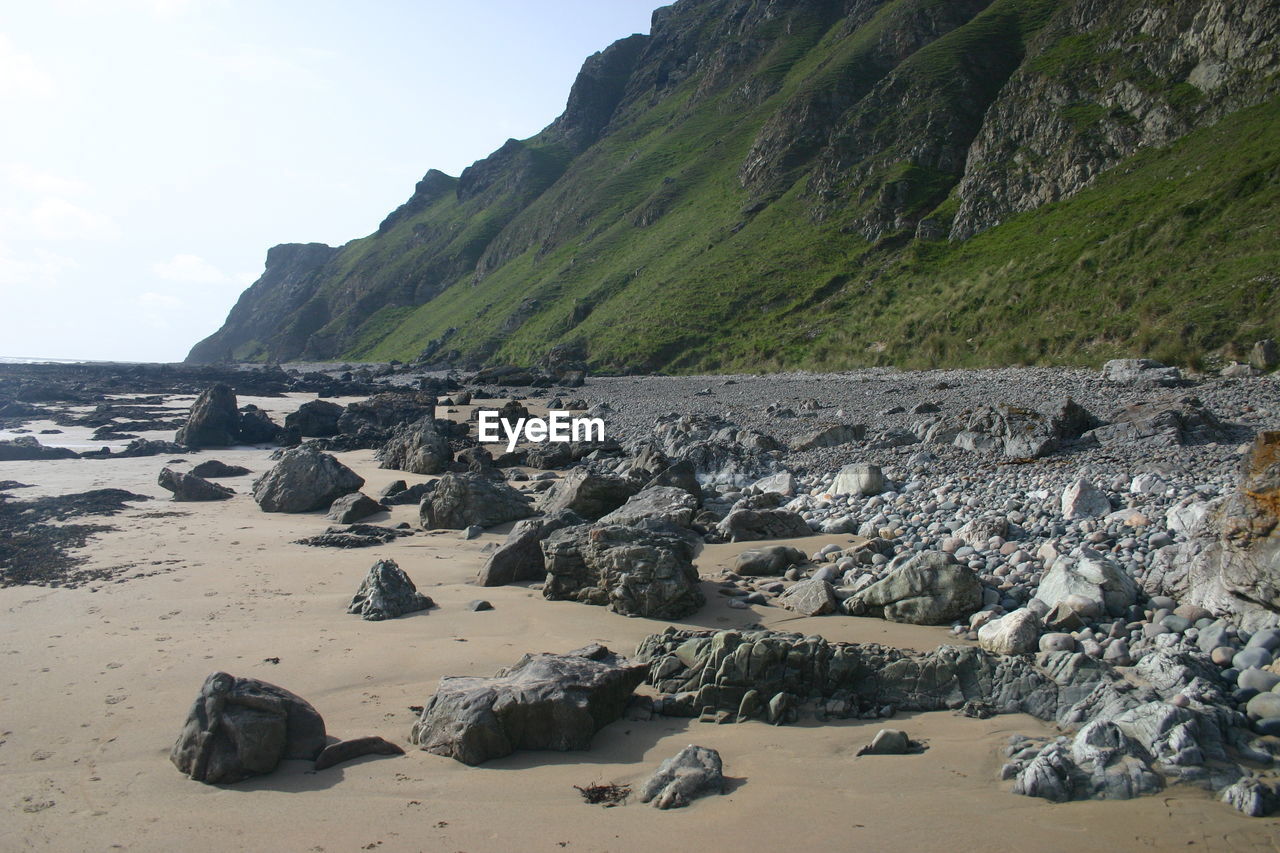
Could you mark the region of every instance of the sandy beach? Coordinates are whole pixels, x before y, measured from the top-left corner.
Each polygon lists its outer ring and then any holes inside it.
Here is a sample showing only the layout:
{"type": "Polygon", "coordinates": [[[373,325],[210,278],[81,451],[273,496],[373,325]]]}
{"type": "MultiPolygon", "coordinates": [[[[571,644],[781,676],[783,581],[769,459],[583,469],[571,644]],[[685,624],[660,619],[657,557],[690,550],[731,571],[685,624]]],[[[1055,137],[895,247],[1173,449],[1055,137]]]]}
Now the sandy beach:
{"type": "MultiPolygon", "coordinates": [[[[530,651],[563,652],[594,640],[629,655],[642,638],[667,624],[567,602],[547,602],[526,584],[484,589],[472,585],[485,544],[502,541],[508,525],[466,542],[457,531],[415,534],[380,548],[337,550],[291,544],[328,526],[322,514],[265,514],[247,493],[253,475],[226,481],[239,493],[224,503],[174,504],[154,482],[165,457],[0,463],[0,478],[32,484],[22,499],[113,486],[156,498],[106,522],[119,528],[93,538],[86,567],[129,567],[112,580],[72,589],[1,588],[0,799],[9,814],[0,825],[0,847],[7,850],[176,850],[442,851],[577,850],[1020,850],[1273,850],[1277,841],[1274,821],[1250,820],[1188,785],[1134,801],[1055,804],[1010,794],[998,775],[1007,736],[1051,734],[1051,726],[1023,714],[973,720],[948,713],[900,714],[893,723],[928,745],[922,755],[854,757],[881,725],[878,721],[839,721],[772,727],[757,721],[720,726],[689,719],[620,720],[598,733],[589,752],[523,752],[473,768],[408,745],[406,733],[442,675],[489,675],[530,651]],[[288,762],[269,776],[219,788],[187,780],[168,761],[168,752],[204,676],[216,670],[268,680],[308,698],[337,737],[378,734],[409,748],[404,757],[369,757],[316,773],[307,762],[288,762]],[[691,742],[720,750],[732,790],[664,813],[634,799],[615,809],[585,804],[574,787],[600,782],[639,785],[661,760],[691,742]],[[368,566],[381,557],[394,558],[439,607],[391,621],[367,623],[344,610],[368,566]],[[494,610],[474,613],[463,606],[475,597],[491,600],[494,610]]],[[[923,650],[954,640],[948,630],[851,617],[804,619],[779,608],[732,609],[707,581],[708,604],[687,626],[723,628],[752,624],[858,642],[876,642],[923,650]]],[[[379,469],[370,450],[337,455],[364,478],[371,495],[403,473],[379,469]]],[[[239,448],[198,453],[260,472],[269,466],[269,450],[239,448]]],[[[704,579],[726,567],[743,545],[711,545],[696,560],[704,579]]],[[[306,395],[244,399],[280,419],[306,395]]],[[[416,506],[398,506],[375,522],[416,522],[416,506]]],[[[819,535],[795,542],[808,551],[850,537],[819,535]]],[[[49,442],[98,445],[72,428],[49,442]]]]}

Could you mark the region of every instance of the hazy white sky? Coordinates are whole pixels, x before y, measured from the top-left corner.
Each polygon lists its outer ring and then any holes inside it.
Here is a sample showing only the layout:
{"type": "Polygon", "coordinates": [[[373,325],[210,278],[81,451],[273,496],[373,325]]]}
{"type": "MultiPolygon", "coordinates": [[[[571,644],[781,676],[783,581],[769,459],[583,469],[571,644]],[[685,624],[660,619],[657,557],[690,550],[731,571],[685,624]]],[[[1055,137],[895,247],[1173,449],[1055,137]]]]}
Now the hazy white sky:
{"type": "Polygon", "coordinates": [[[260,274],[267,248],[281,242],[343,242],[372,232],[429,167],[456,174],[512,137],[530,137],[560,113],[579,65],[588,55],[633,32],[648,32],[650,13],[664,0],[331,0],[0,0],[0,102],[5,128],[0,135],[0,356],[175,361],[219,325],[241,290],[260,274]]]}

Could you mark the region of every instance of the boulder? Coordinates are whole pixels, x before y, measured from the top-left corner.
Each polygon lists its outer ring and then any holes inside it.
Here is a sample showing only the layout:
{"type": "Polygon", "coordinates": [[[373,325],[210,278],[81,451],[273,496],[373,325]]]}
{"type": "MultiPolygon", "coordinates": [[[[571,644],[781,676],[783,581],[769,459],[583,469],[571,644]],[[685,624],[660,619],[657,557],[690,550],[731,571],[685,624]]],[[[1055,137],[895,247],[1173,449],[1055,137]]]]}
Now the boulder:
{"type": "Polygon", "coordinates": [[[225,478],[243,476],[251,473],[249,469],[236,465],[229,465],[218,460],[211,459],[200,463],[193,467],[189,473],[198,477],[207,478],[225,478]]]}
{"type": "Polygon", "coordinates": [[[665,522],[678,527],[689,527],[697,507],[697,502],[689,492],[677,487],[659,486],[646,488],[631,497],[619,508],[601,517],[600,524],[635,525],[647,519],[665,522]]]}
{"type": "Polygon", "coordinates": [[[885,479],[879,466],[865,463],[857,463],[844,466],[837,474],[831,488],[831,492],[834,496],[847,494],[868,496],[880,494],[885,488],[885,479]]]}
{"type": "Polygon", "coordinates": [[[788,546],[767,546],[767,547],[743,551],[736,556],[733,571],[739,575],[752,576],[781,575],[789,568],[806,562],[806,556],[802,550],[788,546]]]}
{"type": "Polygon", "coordinates": [[[978,638],[980,647],[992,653],[1006,655],[1020,655],[1038,652],[1040,634],[1042,626],[1039,615],[1027,608],[1021,608],[998,618],[991,620],[978,629],[978,638]]]}
{"type": "Polygon", "coordinates": [[[529,517],[533,512],[527,497],[504,482],[492,479],[480,473],[468,472],[457,474],[446,474],[437,481],[433,490],[423,499],[420,509],[421,525],[428,529],[453,529],[462,530],[473,525],[488,528],[496,525],[529,517]]]}
{"type": "Polygon", "coordinates": [[[635,688],[644,680],[648,666],[621,658],[602,646],[596,645],[565,654],[531,654],[492,677],[445,677],[412,728],[409,739],[427,751],[474,766],[519,750],[585,750],[598,730],[621,717],[635,688]]]}
{"type": "Polygon", "coordinates": [[[386,511],[386,507],[361,492],[354,492],[338,498],[332,503],[327,514],[327,518],[340,524],[353,524],[379,512],[386,511]]]}
{"type": "Polygon", "coordinates": [[[692,561],[696,547],[678,528],[657,529],[610,525],[580,525],[557,530],[541,543],[547,572],[543,593],[548,600],[574,600],[590,604],[603,605],[620,614],[662,619],[681,619],[697,611],[705,602],[692,561]]]}
{"type": "Polygon", "coordinates": [[[358,490],[365,484],[362,478],[331,455],[303,446],[284,450],[278,462],[253,483],[253,497],[264,512],[304,512],[327,508],[337,498],[358,490]]]}
{"type": "Polygon", "coordinates": [[[854,594],[844,602],[844,609],[852,615],[881,616],[890,621],[918,624],[943,624],[965,617],[982,607],[983,593],[977,576],[965,566],[958,565],[950,555],[939,551],[924,551],[889,572],[887,576],[854,594]]]}
{"type": "Polygon", "coordinates": [[[433,417],[428,416],[409,424],[403,424],[396,427],[391,437],[375,456],[381,461],[380,468],[399,470],[422,475],[438,474],[446,470],[453,457],[448,439],[438,431],[433,417]]]}
{"type": "Polygon", "coordinates": [[[481,586],[499,586],[519,581],[540,580],[546,576],[541,542],[557,530],[571,526],[584,524],[586,520],[569,510],[562,510],[553,514],[519,521],[512,529],[504,543],[491,553],[478,574],[476,583],[481,586]]]}
{"type": "Polygon", "coordinates": [[[865,438],[867,429],[865,425],[856,425],[838,424],[824,427],[801,436],[794,440],[791,444],[792,450],[801,451],[832,447],[856,441],[860,441],[865,438]]]}
{"type": "Polygon", "coordinates": [[[661,469],[645,484],[644,489],[659,487],[674,487],[682,490],[694,497],[696,506],[702,506],[702,493],[701,488],[692,465],[686,461],[681,461],[661,469]]]}
{"type": "Polygon", "coordinates": [[[543,499],[542,508],[545,513],[549,514],[568,509],[589,520],[596,520],[620,507],[631,497],[639,491],[639,485],[633,481],[610,475],[599,474],[584,466],[574,469],[554,484],[543,499]]]}
{"type": "Polygon", "coordinates": [[[245,444],[265,444],[275,442],[281,433],[281,427],[272,421],[268,414],[254,406],[246,406],[244,411],[239,414],[238,433],[239,442],[245,444]]]}
{"type": "Polygon", "coordinates": [[[1044,575],[1035,596],[1052,609],[1061,602],[1080,613],[1080,608],[1068,600],[1072,596],[1079,596],[1096,603],[1099,616],[1103,610],[1113,615],[1120,615],[1137,600],[1138,585],[1121,567],[1091,549],[1083,548],[1075,555],[1060,555],[1044,575]]]}
{"type": "Polygon", "coordinates": [[[326,746],[326,733],[323,719],[309,703],[287,690],[253,678],[239,678],[217,671],[206,679],[170,755],[175,766],[189,778],[209,784],[226,784],[271,772],[284,759],[314,760],[326,746]]]}
{"type": "Polygon", "coordinates": [[[817,616],[835,612],[837,605],[832,585],[821,578],[810,578],[796,583],[785,591],[777,600],[780,605],[803,616],[817,616]]]}
{"type": "Polygon", "coordinates": [[[1167,366],[1154,360],[1142,358],[1132,358],[1128,359],[1114,359],[1106,362],[1101,371],[1103,380],[1124,384],[1173,385],[1182,380],[1181,372],[1178,368],[1167,366]]]}
{"type": "Polygon", "coordinates": [[[1220,796],[1221,801],[1250,817],[1266,817],[1280,809],[1280,792],[1257,777],[1244,776],[1223,790],[1220,796]]]}
{"type": "Polygon", "coordinates": [[[68,448],[47,446],[42,444],[33,436],[20,436],[10,441],[0,440],[0,461],[22,461],[79,458],[79,454],[68,448]]]}
{"type": "Polygon", "coordinates": [[[370,569],[353,598],[347,610],[351,614],[359,615],[367,621],[378,621],[396,618],[405,614],[428,609],[435,606],[431,598],[417,591],[416,586],[394,560],[384,559],[375,563],[370,569]]]}
{"type": "Polygon", "coordinates": [[[1113,414],[1110,423],[1088,431],[1086,437],[1104,446],[1116,443],[1147,443],[1158,446],[1178,446],[1228,440],[1229,436],[1219,419],[1195,397],[1171,397],[1163,399],[1132,404],[1113,414]]]}
{"type": "Polygon", "coordinates": [[[1106,494],[1092,483],[1084,479],[1077,479],[1064,490],[1061,497],[1062,517],[1068,520],[1102,516],[1111,512],[1111,504],[1106,494]]]}
{"type": "Polygon", "coordinates": [[[799,514],[784,509],[738,509],[730,512],[716,527],[716,533],[726,541],[732,542],[753,541],[780,538],[792,538],[808,536],[813,534],[807,523],[799,514]]]}
{"type": "Polygon", "coordinates": [[[726,785],[721,757],[716,750],[690,744],[675,756],[664,760],[653,775],[641,787],[641,802],[652,802],[659,809],[687,806],[694,798],[711,793],[723,794],[726,785]]]}
{"type": "Polygon", "coordinates": [[[223,383],[217,383],[201,393],[191,407],[187,422],[177,430],[175,437],[176,443],[192,448],[235,446],[239,439],[240,416],[235,393],[231,387],[223,383]]]}
{"type": "Polygon", "coordinates": [[[1265,373],[1276,369],[1280,364],[1280,346],[1274,339],[1266,339],[1255,342],[1251,350],[1248,364],[1255,370],[1265,373]]]}
{"type": "Polygon", "coordinates": [[[904,731],[893,729],[880,729],[870,743],[859,750],[857,755],[900,755],[907,754],[911,746],[910,739],[904,731]]]}
{"type": "Polygon", "coordinates": [[[210,482],[193,474],[179,472],[165,466],[159,474],[158,483],[161,487],[173,493],[173,500],[177,502],[202,502],[227,500],[235,494],[232,489],[210,482]]]}
{"type": "Polygon", "coordinates": [[[297,430],[300,435],[312,437],[331,437],[339,432],[338,419],[345,411],[343,407],[327,400],[317,399],[303,403],[296,411],[286,416],[285,427],[297,430]]]}

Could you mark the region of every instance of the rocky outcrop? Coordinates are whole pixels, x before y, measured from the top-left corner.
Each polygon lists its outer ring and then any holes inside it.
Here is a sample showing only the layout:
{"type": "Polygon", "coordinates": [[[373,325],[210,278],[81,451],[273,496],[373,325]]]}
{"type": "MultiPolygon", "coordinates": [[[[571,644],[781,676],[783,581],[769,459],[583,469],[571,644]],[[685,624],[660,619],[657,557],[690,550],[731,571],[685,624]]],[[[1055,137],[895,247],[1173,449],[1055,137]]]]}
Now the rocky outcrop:
{"type": "Polygon", "coordinates": [[[409,740],[429,752],[474,766],[519,750],[586,750],[597,730],[620,718],[635,688],[645,679],[646,666],[617,656],[603,646],[595,645],[563,655],[549,654],[526,655],[513,666],[490,677],[444,677],[436,693],[428,700],[410,733],[409,740]]]}
{"type": "Polygon", "coordinates": [[[884,578],[866,587],[844,601],[844,609],[852,615],[876,615],[891,621],[919,624],[942,624],[967,616],[982,606],[982,588],[976,575],[965,566],[958,565],[950,555],[935,551],[927,551],[911,558],[894,569],[884,578]]]}
{"type": "Polygon", "coordinates": [[[697,611],[705,602],[692,561],[696,551],[695,545],[679,529],[643,528],[616,525],[581,525],[557,530],[541,543],[547,575],[542,594],[549,600],[573,600],[607,607],[620,614],[659,619],[681,619],[697,611]]]}
{"type": "Polygon", "coordinates": [[[804,537],[813,534],[806,521],[797,513],[782,509],[740,509],[732,511],[716,525],[715,533],[724,541],[733,542],[755,541],[771,539],[804,537]]]}
{"type": "Polygon", "coordinates": [[[253,483],[253,497],[264,512],[305,512],[327,508],[336,499],[359,489],[365,484],[362,478],[331,455],[303,446],[284,451],[276,464],[253,483]]]}
{"type": "Polygon", "coordinates": [[[670,524],[679,527],[689,527],[697,507],[697,501],[688,491],[672,486],[655,486],[646,488],[629,498],[625,504],[600,518],[600,524],[634,525],[646,520],[653,520],[670,524]]]}
{"type": "Polygon", "coordinates": [[[53,459],[69,459],[78,458],[79,454],[68,448],[46,446],[42,444],[33,436],[20,436],[11,440],[0,440],[0,461],[23,461],[53,459]]]}
{"type": "Polygon", "coordinates": [[[589,520],[596,520],[620,507],[639,490],[639,483],[612,475],[599,474],[582,465],[572,470],[562,479],[555,482],[542,501],[542,510],[548,514],[569,510],[589,520]]]}
{"type": "Polygon", "coordinates": [[[338,434],[338,420],[345,411],[343,407],[326,400],[318,399],[305,402],[285,418],[285,427],[296,430],[300,435],[310,437],[326,437],[338,434]]]}
{"type": "Polygon", "coordinates": [[[446,470],[453,457],[448,438],[438,431],[433,417],[425,417],[415,422],[397,427],[389,440],[378,452],[376,457],[381,461],[380,468],[398,470],[421,475],[438,474],[446,470]]]}
{"type": "Polygon", "coordinates": [[[438,480],[435,487],[423,500],[420,506],[420,522],[425,529],[454,529],[461,530],[474,525],[484,528],[529,517],[533,512],[527,497],[504,482],[492,479],[482,474],[469,472],[458,474],[446,474],[438,480]]]}
{"type": "Polygon", "coordinates": [[[515,525],[504,543],[490,554],[477,576],[476,583],[481,586],[499,586],[519,581],[540,580],[546,576],[541,542],[560,528],[584,524],[586,520],[569,510],[562,510],[555,513],[536,518],[522,520],[515,525]]]}
{"type": "Polygon", "coordinates": [[[326,746],[326,733],[323,719],[309,703],[284,688],[251,678],[240,678],[218,671],[206,679],[170,755],[172,763],[191,779],[209,784],[228,784],[271,772],[284,759],[314,760],[326,746]]]}

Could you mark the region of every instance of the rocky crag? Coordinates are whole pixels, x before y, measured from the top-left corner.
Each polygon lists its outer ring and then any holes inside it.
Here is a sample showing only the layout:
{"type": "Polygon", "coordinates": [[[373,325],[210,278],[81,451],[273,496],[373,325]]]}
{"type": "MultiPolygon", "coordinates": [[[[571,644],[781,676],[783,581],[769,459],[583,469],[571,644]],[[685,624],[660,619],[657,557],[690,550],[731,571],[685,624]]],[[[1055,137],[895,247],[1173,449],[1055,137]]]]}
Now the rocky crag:
{"type": "Polygon", "coordinates": [[[432,169],[374,233],[338,248],[316,244],[276,246],[261,278],[245,292],[220,330],[191,349],[190,362],[368,358],[460,364],[533,363],[558,344],[600,369],[656,370],[736,367],[987,364],[1044,360],[1092,362],[1120,352],[1167,359],[1238,358],[1257,337],[1276,336],[1277,150],[1280,10],[1266,0],[1139,2],[1135,0],[805,0],[784,4],[746,0],[681,0],[654,13],[651,34],[625,38],[586,60],[560,117],[533,138],[510,141],[454,178],[432,169]]]}

